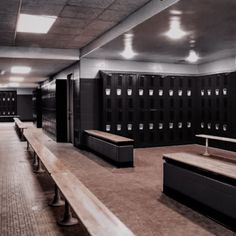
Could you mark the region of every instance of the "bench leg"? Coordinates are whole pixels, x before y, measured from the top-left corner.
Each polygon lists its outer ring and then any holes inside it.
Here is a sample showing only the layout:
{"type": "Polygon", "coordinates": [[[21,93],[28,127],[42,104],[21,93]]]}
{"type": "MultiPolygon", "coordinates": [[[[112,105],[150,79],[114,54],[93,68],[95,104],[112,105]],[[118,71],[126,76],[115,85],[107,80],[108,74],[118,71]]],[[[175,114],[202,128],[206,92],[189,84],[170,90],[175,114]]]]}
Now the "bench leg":
{"type": "Polygon", "coordinates": [[[34,153],[34,159],[33,166],[37,167],[39,164],[38,158],[35,152],[34,153]]]}
{"type": "Polygon", "coordinates": [[[205,151],[203,155],[206,156],[210,156],[210,154],[208,152],[208,138],[206,138],[205,145],[205,151]]]}
{"type": "Polygon", "coordinates": [[[33,172],[38,173],[44,173],[45,171],[42,167],[42,163],[38,158],[38,164],[37,169],[33,172]]]}
{"type": "Polygon", "coordinates": [[[27,140],[27,150],[29,150],[29,142],[27,140]]]}
{"type": "Polygon", "coordinates": [[[66,199],[65,202],[65,210],[63,219],[57,223],[61,226],[70,226],[74,225],[78,223],[78,219],[73,217],[71,211],[69,204],[66,199]]]}
{"type": "Polygon", "coordinates": [[[56,184],[55,185],[55,193],[52,201],[51,202],[50,204],[49,202],[49,206],[56,207],[65,205],[65,203],[61,198],[60,192],[56,184]]]}

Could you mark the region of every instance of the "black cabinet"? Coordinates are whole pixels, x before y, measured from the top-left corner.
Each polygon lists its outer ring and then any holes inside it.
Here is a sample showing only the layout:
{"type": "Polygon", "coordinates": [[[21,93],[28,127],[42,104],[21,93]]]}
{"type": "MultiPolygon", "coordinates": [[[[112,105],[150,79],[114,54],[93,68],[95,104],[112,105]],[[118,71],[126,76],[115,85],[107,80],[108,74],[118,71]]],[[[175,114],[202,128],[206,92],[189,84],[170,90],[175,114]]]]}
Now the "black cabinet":
{"type": "Polygon", "coordinates": [[[157,146],[192,143],[194,139],[195,119],[196,99],[195,93],[196,81],[193,77],[166,76],[151,74],[121,73],[111,73],[101,72],[103,87],[103,110],[102,108],[103,119],[102,130],[108,132],[131,138],[135,140],[135,147],[140,147],[157,146]]]}
{"type": "Polygon", "coordinates": [[[15,91],[0,91],[0,121],[13,121],[13,117],[17,115],[17,92],[15,91]]]}
{"type": "Polygon", "coordinates": [[[41,87],[42,91],[42,126],[43,130],[50,134],[57,142],[67,142],[67,81],[65,80],[53,80],[49,82],[45,82],[41,87]]]}
{"type": "Polygon", "coordinates": [[[42,98],[41,89],[37,89],[33,91],[32,102],[33,100],[33,122],[37,128],[42,128],[42,98]]]}

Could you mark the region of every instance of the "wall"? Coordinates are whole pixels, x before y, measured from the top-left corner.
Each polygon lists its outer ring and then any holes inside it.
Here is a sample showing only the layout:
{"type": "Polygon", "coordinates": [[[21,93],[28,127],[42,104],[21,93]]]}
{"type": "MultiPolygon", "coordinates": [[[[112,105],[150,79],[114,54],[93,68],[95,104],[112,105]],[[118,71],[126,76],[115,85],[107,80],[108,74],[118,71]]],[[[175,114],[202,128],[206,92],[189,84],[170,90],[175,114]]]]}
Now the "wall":
{"type": "Polygon", "coordinates": [[[133,61],[110,60],[98,59],[82,58],[81,61],[81,70],[80,74],[81,78],[98,78],[99,74],[98,73],[99,70],[125,71],[128,72],[141,72],[165,74],[184,75],[198,75],[198,67],[199,66],[195,65],[173,64],[161,63],[139,62],[133,61]]]}

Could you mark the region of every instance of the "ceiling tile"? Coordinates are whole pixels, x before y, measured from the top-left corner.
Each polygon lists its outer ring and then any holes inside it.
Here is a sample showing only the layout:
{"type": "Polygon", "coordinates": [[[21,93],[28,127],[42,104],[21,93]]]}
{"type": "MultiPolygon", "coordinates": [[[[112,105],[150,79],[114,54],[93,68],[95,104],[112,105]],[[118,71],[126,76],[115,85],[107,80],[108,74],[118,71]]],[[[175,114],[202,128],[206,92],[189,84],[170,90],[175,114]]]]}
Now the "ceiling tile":
{"type": "Polygon", "coordinates": [[[104,9],[106,8],[116,0],[69,0],[68,4],[71,5],[73,5],[85,7],[100,8],[104,9]]]}
{"type": "Polygon", "coordinates": [[[108,21],[114,21],[118,22],[122,20],[129,15],[129,12],[125,11],[121,11],[111,10],[107,9],[109,10],[105,10],[98,18],[99,20],[108,21]]]}
{"type": "Polygon", "coordinates": [[[136,1],[130,0],[118,0],[114,2],[109,8],[109,9],[118,10],[126,11],[130,11],[131,14],[134,10],[135,11],[141,7],[145,4],[149,2],[151,0],[134,0],[136,1]]]}
{"type": "Polygon", "coordinates": [[[94,19],[103,11],[102,9],[94,8],[83,7],[71,6],[66,6],[61,13],[60,16],[65,17],[75,18],[82,19],[90,20],[94,19]]]}
{"type": "Polygon", "coordinates": [[[48,4],[46,5],[32,4],[23,4],[21,9],[21,13],[28,14],[44,15],[57,16],[59,15],[62,10],[64,6],[64,5],[53,4],[55,5],[48,4]]]}
{"type": "Polygon", "coordinates": [[[52,30],[57,27],[63,27],[78,28],[82,28],[86,26],[88,22],[86,19],[77,19],[69,18],[59,17],[54,24],[52,28],[52,30]]]}

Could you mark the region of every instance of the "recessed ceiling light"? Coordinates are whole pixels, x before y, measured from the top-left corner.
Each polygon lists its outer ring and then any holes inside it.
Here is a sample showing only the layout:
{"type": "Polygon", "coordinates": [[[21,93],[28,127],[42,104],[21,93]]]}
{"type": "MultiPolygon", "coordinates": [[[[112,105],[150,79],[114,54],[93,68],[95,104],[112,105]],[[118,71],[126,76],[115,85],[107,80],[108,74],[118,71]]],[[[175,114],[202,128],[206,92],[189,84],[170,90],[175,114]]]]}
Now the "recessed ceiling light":
{"type": "Polygon", "coordinates": [[[181,29],[180,20],[178,17],[171,17],[170,22],[170,27],[169,31],[166,32],[165,35],[170,38],[174,40],[177,40],[182,38],[186,36],[187,34],[189,34],[181,29]]]}
{"type": "Polygon", "coordinates": [[[186,58],[185,60],[188,62],[192,63],[196,63],[200,58],[198,54],[193,50],[190,50],[189,54],[186,58]]]}
{"type": "Polygon", "coordinates": [[[132,49],[133,48],[126,48],[121,54],[124,58],[128,59],[132,59],[136,54],[132,49]]]}
{"type": "Polygon", "coordinates": [[[52,16],[36,15],[20,14],[17,26],[17,32],[33,33],[44,34],[48,33],[48,32],[57,18],[56,16],[52,16]]]}
{"type": "Polygon", "coordinates": [[[29,74],[31,70],[31,68],[26,66],[15,66],[11,67],[11,73],[18,74],[29,74]]]}
{"type": "Polygon", "coordinates": [[[12,78],[11,76],[9,80],[15,82],[20,82],[24,81],[24,77],[18,77],[12,76],[12,78]]]}

